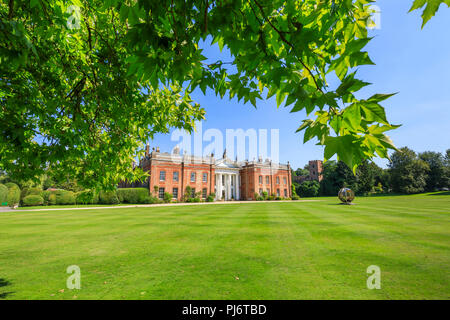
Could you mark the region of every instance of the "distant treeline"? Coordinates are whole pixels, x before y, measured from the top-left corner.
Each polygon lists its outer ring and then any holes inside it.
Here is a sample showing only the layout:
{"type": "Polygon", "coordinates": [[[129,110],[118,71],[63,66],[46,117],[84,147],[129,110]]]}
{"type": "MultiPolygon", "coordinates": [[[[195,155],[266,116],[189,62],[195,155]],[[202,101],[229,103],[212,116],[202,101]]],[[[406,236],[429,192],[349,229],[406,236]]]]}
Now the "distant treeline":
{"type": "MultiPolygon", "coordinates": [[[[393,193],[408,194],[446,190],[450,189],[450,149],[448,149],[444,155],[438,152],[428,151],[421,153],[417,153],[406,147],[404,147],[393,153],[390,158],[390,162],[387,169],[383,169],[372,162],[366,161],[359,166],[354,175],[350,168],[342,162],[332,161],[327,161],[323,165],[322,179],[320,183],[317,181],[306,181],[300,184],[294,183],[296,192],[301,197],[328,196],[335,196],[341,187],[347,187],[353,190],[360,195],[365,195],[377,193],[393,193]]],[[[305,174],[305,169],[299,169],[294,172],[298,175],[305,174]]]]}

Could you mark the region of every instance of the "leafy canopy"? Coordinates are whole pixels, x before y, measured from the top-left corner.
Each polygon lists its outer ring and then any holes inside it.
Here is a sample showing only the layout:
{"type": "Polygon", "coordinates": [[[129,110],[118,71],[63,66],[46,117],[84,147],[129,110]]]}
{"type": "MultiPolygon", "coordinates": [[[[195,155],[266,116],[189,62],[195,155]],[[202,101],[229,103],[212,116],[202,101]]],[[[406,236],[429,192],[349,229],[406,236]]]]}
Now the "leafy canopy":
{"type": "MultiPolygon", "coordinates": [[[[305,111],[311,118],[304,121],[298,130],[304,130],[305,142],[315,138],[325,147],[325,160],[335,155],[352,168],[363,160],[377,156],[388,157],[388,149],[396,148],[385,132],[398,127],[389,123],[381,102],[392,95],[379,94],[363,99],[356,98],[355,93],[369,84],[357,78],[356,67],[373,64],[364,48],[370,40],[366,28],[371,22],[370,0],[305,0],[301,1],[245,0],[208,1],[202,0],[108,0],[104,1],[22,0],[0,1],[0,169],[20,179],[38,176],[49,166],[62,176],[70,176],[86,187],[109,186],[123,179],[144,178],[144,172],[132,169],[133,155],[142,148],[142,144],[158,132],[169,132],[170,128],[183,128],[191,132],[195,121],[204,118],[205,111],[189,97],[195,88],[213,90],[217,96],[242,99],[256,106],[258,100],[275,96],[278,105],[291,106],[293,112],[305,111]],[[209,63],[198,44],[209,41],[229,50],[233,61],[226,62],[219,60],[209,63]],[[333,88],[328,85],[327,76],[334,73],[340,79],[339,85],[333,88]]],[[[436,1],[429,0],[424,19],[426,23],[430,11],[437,10],[436,1]]],[[[426,1],[415,1],[413,9],[422,7],[426,1]]]]}

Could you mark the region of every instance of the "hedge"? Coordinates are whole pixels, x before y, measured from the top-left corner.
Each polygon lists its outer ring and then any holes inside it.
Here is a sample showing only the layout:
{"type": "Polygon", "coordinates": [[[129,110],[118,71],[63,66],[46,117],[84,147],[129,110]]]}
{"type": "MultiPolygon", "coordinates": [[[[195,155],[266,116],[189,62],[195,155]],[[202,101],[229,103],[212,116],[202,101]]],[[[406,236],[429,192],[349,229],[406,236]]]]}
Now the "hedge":
{"type": "Polygon", "coordinates": [[[39,195],[27,195],[23,200],[23,205],[26,206],[34,206],[43,205],[44,201],[43,197],[39,195]]]}
{"type": "Polygon", "coordinates": [[[37,187],[34,187],[30,188],[26,187],[22,189],[21,194],[21,200],[23,201],[25,197],[29,196],[30,195],[36,195],[43,196],[43,191],[41,188],[37,187]]]}
{"type": "Polygon", "coordinates": [[[50,205],[56,205],[56,194],[52,192],[51,192],[48,197],[48,199],[47,204],[50,205]]]}
{"type": "Polygon", "coordinates": [[[103,204],[118,204],[120,203],[118,198],[117,195],[116,191],[100,191],[99,196],[99,202],[103,204]]]}
{"type": "Polygon", "coordinates": [[[7,202],[8,193],[8,189],[5,185],[1,184],[0,185],[0,205],[1,205],[7,202]]]}
{"type": "Polygon", "coordinates": [[[19,187],[16,184],[12,183],[8,183],[4,185],[8,187],[8,191],[7,202],[10,207],[13,207],[14,205],[18,205],[20,201],[21,192],[19,187]]]}
{"type": "Polygon", "coordinates": [[[14,183],[10,182],[3,184],[9,189],[14,186],[20,189],[18,185],[14,183]]]}
{"type": "MultiPolygon", "coordinates": [[[[53,193],[56,195],[56,204],[59,205],[71,205],[76,203],[75,193],[71,191],[62,190],[58,190],[53,193]]],[[[49,197],[49,201],[50,203],[50,199],[49,197]]]]}
{"type": "Polygon", "coordinates": [[[145,188],[121,188],[117,189],[117,195],[120,202],[121,203],[130,203],[132,204],[145,203],[146,198],[149,196],[149,189],[145,188]]]}
{"type": "Polygon", "coordinates": [[[98,193],[93,190],[86,190],[76,193],[76,203],[79,204],[93,204],[98,203],[98,193]]]}
{"type": "Polygon", "coordinates": [[[27,196],[28,195],[40,195],[41,197],[43,190],[39,187],[33,187],[29,189],[28,190],[27,196]]]}

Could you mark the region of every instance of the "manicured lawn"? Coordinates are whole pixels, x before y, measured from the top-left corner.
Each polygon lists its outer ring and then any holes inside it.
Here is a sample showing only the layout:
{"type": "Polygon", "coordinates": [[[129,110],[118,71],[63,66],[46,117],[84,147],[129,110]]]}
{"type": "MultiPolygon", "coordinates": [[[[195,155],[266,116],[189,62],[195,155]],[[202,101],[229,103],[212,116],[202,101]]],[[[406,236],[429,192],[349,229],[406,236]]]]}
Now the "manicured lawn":
{"type": "Polygon", "coordinates": [[[29,210],[40,209],[44,209],[48,208],[49,209],[70,208],[77,208],[98,207],[111,207],[126,206],[131,204],[98,204],[88,205],[78,204],[76,205],[63,205],[39,206],[24,206],[17,209],[20,210],[29,210]]]}
{"type": "Polygon", "coordinates": [[[450,299],[450,195],[418,195],[388,197],[358,198],[356,206],[340,206],[334,198],[322,198],[322,202],[260,203],[220,205],[27,212],[0,212],[0,298],[7,299],[352,299],[450,299]],[[369,265],[378,265],[381,269],[381,290],[368,290],[366,286],[366,270],[369,265]],[[81,290],[66,289],[66,267],[77,264],[81,269],[81,290]]]}

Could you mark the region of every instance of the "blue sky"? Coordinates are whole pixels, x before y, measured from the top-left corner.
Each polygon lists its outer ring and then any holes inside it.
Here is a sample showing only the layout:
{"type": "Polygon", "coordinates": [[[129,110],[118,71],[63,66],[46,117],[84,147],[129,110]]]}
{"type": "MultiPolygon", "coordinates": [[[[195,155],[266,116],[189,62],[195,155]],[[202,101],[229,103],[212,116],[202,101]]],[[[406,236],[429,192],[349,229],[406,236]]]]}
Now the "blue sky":
{"type": "MultiPolygon", "coordinates": [[[[397,147],[407,146],[418,152],[429,150],[443,152],[450,147],[450,33],[450,9],[442,5],[436,16],[421,30],[420,11],[408,13],[412,0],[383,0],[375,2],[381,9],[381,29],[369,31],[374,38],[366,48],[376,65],[361,67],[358,72],[359,78],[373,84],[360,91],[361,97],[367,97],[375,93],[389,93],[398,92],[398,94],[384,102],[388,118],[392,124],[403,124],[400,128],[389,133],[397,147]]],[[[250,104],[237,103],[237,99],[230,100],[226,97],[222,100],[209,90],[205,96],[200,90],[196,90],[192,96],[206,111],[206,120],[202,123],[203,132],[209,128],[220,129],[225,137],[225,129],[268,129],[279,129],[280,137],[280,162],[285,163],[289,160],[293,168],[302,167],[311,159],[323,159],[323,147],[315,145],[313,141],[303,144],[303,133],[294,133],[306,116],[304,112],[290,113],[290,108],[281,107],[277,109],[275,99],[257,102],[257,110],[250,104]]],[[[177,142],[171,141],[170,134],[159,134],[150,143],[152,147],[159,146],[162,151],[171,151],[177,142]]],[[[204,55],[213,60],[220,59],[226,60],[227,53],[221,53],[216,46],[204,45],[204,55]]],[[[388,160],[374,159],[378,165],[385,167],[388,160]]]]}

